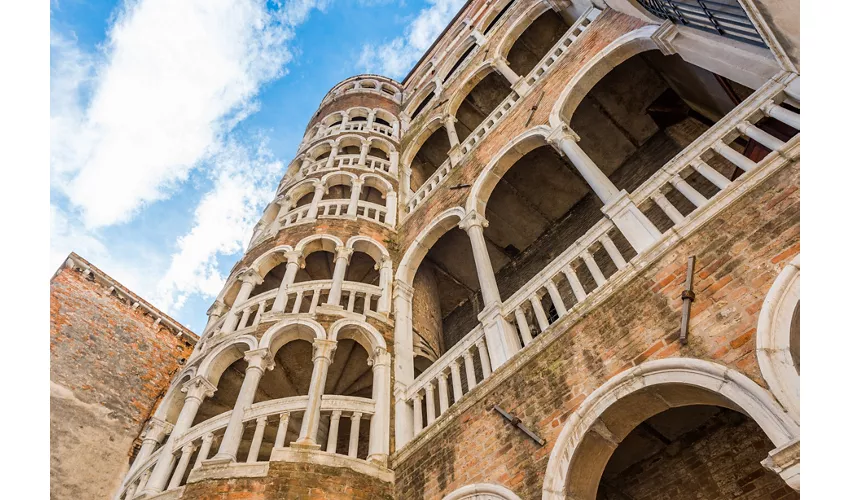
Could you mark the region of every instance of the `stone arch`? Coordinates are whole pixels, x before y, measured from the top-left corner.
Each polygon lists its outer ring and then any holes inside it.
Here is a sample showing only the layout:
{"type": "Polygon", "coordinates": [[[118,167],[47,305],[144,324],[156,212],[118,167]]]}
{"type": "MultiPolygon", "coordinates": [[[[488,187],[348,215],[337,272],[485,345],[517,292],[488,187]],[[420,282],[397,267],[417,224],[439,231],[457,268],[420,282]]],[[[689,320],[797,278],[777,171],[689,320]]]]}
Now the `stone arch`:
{"type": "Polygon", "coordinates": [[[331,126],[336,123],[337,118],[340,122],[343,117],[347,115],[346,111],[337,111],[329,114],[320,121],[327,127],[331,126]]]}
{"type": "Polygon", "coordinates": [[[443,126],[445,118],[442,116],[438,116],[433,118],[425,125],[421,128],[419,132],[403,151],[402,164],[409,167],[414,158],[424,144],[433,133],[443,126]]]}
{"type": "Polygon", "coordinates": [[[582,66],[580,70],[573,76],[564,88],[553,106],[549,116],[549,123],[552,128],[557,128],[563,125],[568,125],[577,107],[595,85],[614,68],[631,57],[643,52],[659,49],[658,45],[651,37],[659,27],[655,25],[642,27],[619,37],[608,45],[582,66]]]}
{"type": "Polygon", "coordinates": [[[350,121],[353,118],[358,117],[367,118],[371,110],[368,108],[360,106],[356,107],[348,108],[347,112],[350,121]]]}
{"type": "Polygon", "coordinates": [[[457,48],[451,51],[457,54],[450,59],[451,65],[447,62],[443,64],[441,69],[437,73],[438,79],[444,83],[449,80],[452,76],[458,74],[457,71],[463,63],[475,54],[477,45],[477,39],[471,34],[464,40],[458,44],[457,48]]]}
{"type": "Polygon", "coordinates": [[[265,277],[269,271],[278,265],[286,261],[284,254],[292,250],[291,245],[280,245],[282,246],[277,246],[267,251],[255,259],[250,268],[258,272],[261,277],[265,277]]]}
{"type": "Polygon", "coordinates": [[[246,267],[242,267],[236,272],[231,274],[230,278],[228,279],[219,295],[216,299],[216,302],[221,302],[227,306],[232,306],[241,285],[238,278],[250,268],[246,267]]]}
{"type": "Polygon", "coordinates": [[[318,143],[312,146],[305,154],[306,157],[313,161],[315,161],[321,156],[326,153],[330,152],[333,146],[334,141],[329,139],[318,143]]]}
{"type": "Polygon", "coordinates": [[[417,111],[433,92],[432,101],[437,98],[439,94],[437,82],[432,80],[419,91],[410,101],[406,107],[405,112],[413,121],[418,116],[417,111]]]}
{"type": "Polygon", "coordinates": [[[334,186],[341,185],[351,186],[352,183],[357,179],[357,175],[344,171],[336,171],[324,175],[321,179],[321,183],[328,189],[334,186]]]}
{"type": "Polygon", "coordinates": [[[754,420],[777,447],[798,439],[799,427],[765,390],[748,378],[734,370],[715,363],[691,358],[670,358],[646,362],[613,377],[590,394],[570,416],[559,435],[550,456],[544,479],[543,499],[593,499],[601,476],[607,462],[619,442],[635,427],[648,418],[670,408],[698,404],[710,404],[742,412],[754,420]]]}
{"type": "Polygon", "coordinates": [[[795,314],[799,315],[800,292],[800,257],[798,254],[780,273],[771,287],[763,303],[759,317],[756,336],[757,356],[760,370],[771,391],[798,424],[800,420],[800,376],[792,354],[792,326],[795,314]]]}
{"type": "Polygon", "coordinates": [[[259,348],[267,348],[273,356],[283,345],[296,340],[304,340],[312,343],[315,339],[324,340],[328,338],[325,329],[317,321],[307,318],[299,318],[281,321],[275,324],[264,333],[259,343],[259,348]]]}
{"type": "Polygon", "coordinates": [[[290,187],[286,195],[290,202],[292,207],[304,196],[314,192],[316,188],[322,182],[318,179],[312,178],[303,180],[290,187]]]}
{"type": "Polygon", "coordinates": [[[303,239],[296,244],[295,251],[302,252],[302,258],[306,258],[311,253],[317,251],[322,251],[335,252],[336,247],[344,245],[341,239],[334,235],[328,234],[314,234],[303,239]]]}
{"type": "Polygon", "coordinates": [[[378,149],[382,151],[389,157],[390,154],[396,151],[395,146],[393,146],[391,142],[382,138],[376,136],[369,139],[371,149],[378,149]]]}
{"type": "Polygon", "coordinates": [[[462,220],[466,213],[462,207],[454,207],[441,213],[424,229],[420,233],[410,245],[401,260],[396,273],[396,279],[412,287],[414,277],[419,266],[433,244],[444,234],[455,226],[462,220]]]}
{"type": "Polygon", "coordinates": [[[249,335],[244,335],[220,345],[210,352],[198,368],[198,375],[204,377],[216,386],[222,374],[230,365],[243,357],[245,352],[256,349],[257,347],[257,339],[249,335]]]}
{"type": "Polygon", "coordinates": [[[520,497],[507,488],[498,484],[486,483],[478,483],[461,487],[448,494],[442,500],[521,500],[520,497]]]}
{"type": "Polygon", "coordinates": [[[394,190],[390,182],[383,177],[375,174],[368,173],[360,175],[360,180],[362,181],[364,186],[372,187],[381,192],[381,197],[386,199],[386,195],[394,190]]]}
{"type": "Polygon", "coordinates": [[[469,75],[464,82],[451,97],[446,109],[448,115],[454,117],[463,101],[472,89],[482,80],[488,75],[496,70],[492,60],[488,60],[481,63],[477,69],[469,75]]]}
{"type": "Polygon", "coordinates": [[[375,260],[375,262],[380,263],[382,259],[389,258],[389,253],[379,242],[370,237],[362,235],[350,237],[345,246],[352,249],[356,252],[362,252],[367,254],[375,260]]]}
{"type": "Polygon", "coordinates": [[[465,208],[466,212],[477,211],[485,217],[487,203],[492,192],[502,177],[518,160],[531,151],[546,144],[546,138],[551,131],[548,126],[542,125],[525,132],[508,143],[490,162],[482,171],[475,181],[468,197],[465,208]]]}
{"type": "Polygon", "coordinates": [[[499,42],[496,51],[496,56],[505,59],[517,40],[535,20],[547,11],[551,9],[549,2],[542,0],[536,0],[526,8],[524,12],[518,16],[516,21],[509,27],[504,36],[499,42]]]}
{"type": "Polygon", "coordinates": [[[381,108],[375,108],[375,117],[385,121],[391,125],[398,119],[391,113],[381,108]]]}
{"type": "Polygon", "coordinates": [[[176,422],[183,405],[184,399],[182,391],[183,384],[194,378],[197,374],[197,367],[191,367],[175,379],[169,388],[166,393],[154,414],[153,417],[172,424],[176,422]]]}
{"type": "MultiPolygon", "coordinates": [[[[478,28],[481,33],[485,35],[492,28],[491,24],[493,24],[496,17],[505,9],[506,5],[515,1],[516,0],[497,0],[489,5],[487,11],[478,23],[478,28]]],[[[501,15],[507,14],[506,12],[501,15]]]]}
{"type": "Polygon", "coordinates": [[[329,340],[337,341],[349,338],[358,343],[365,348],[370,355],[374,355],[378,349],[386,350],[387,346],[385,340],[375,327],[363,321],[352,319],[341,319],[332,324],[330,329],[329,340]]]}

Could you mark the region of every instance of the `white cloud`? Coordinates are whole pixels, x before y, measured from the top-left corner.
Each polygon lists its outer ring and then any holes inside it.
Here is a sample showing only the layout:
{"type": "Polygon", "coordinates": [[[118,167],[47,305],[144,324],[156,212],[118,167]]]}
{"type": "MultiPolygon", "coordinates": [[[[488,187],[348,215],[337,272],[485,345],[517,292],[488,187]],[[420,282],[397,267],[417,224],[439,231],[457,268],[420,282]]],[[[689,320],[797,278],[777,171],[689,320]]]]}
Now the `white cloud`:
{"type": "Polygon", "coordinates": [[[179,251],[171,257],[171,265],[157,287],[157,303],[166,310],[179,310],[191,294],[200,294],[206,297],[214,297],[222,289],[226,277],[219,271],[217,255],[227,255],[246,250],[249,236],[260,212],[273,197],[276,186],[276,175],[283,171],[283,164],[273,159],[261,141],[258,150],[252,151],[237,143],[228,143],[216,156],[216,176],[214,188],[206,194],[195,209],[192,229],[178,241],[179,251]]]}
{"type": "Polygon", "coordinates": [[[357,65],[368,72],[374,72],[398,79],[402,78],[411,69],[459,10],[465,2],[464,0],[428,0],[429,6],[420,11],[407,29],[404,36],[376,46],[368,44],[363,47],[357,65]]]}
{"type": "Polygon", "coordinates": [[[325,6],[325,0],[296,0],[278,8],[260,0],[128,0],[116,13],[101,53],[94,56],[83,54],[69,38],[52,34],[53,59],[51,81],[51,138],[53,187],[65,195],[90,229],[128,221],[144,204],[167,198],[200,162],[211,157],[232,127],[254,109],[252,101],[263,83],[282,75],[292,56],[287,44],[294,36],[294,28],[305,21],[311,9],[325,6]]]}

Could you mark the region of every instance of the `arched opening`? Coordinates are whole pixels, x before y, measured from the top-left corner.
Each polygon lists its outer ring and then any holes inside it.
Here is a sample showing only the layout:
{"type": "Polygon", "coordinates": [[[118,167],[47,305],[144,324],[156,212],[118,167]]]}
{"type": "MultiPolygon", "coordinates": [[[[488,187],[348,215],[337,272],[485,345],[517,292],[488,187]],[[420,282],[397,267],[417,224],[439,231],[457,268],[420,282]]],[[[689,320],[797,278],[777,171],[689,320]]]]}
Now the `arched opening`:
{"type": "MultiPolygon", "coordinates": [[[[779,475],[763,467],[760,463],[774,447],[767,436],[753,419],[738,411],[719,406],[697,404],[667,409],[639,423],[624,437],[608,460],[602,473],[596,495],[596,500],[619,500],[623,498],[749,498],[799,498],[799,494],[786,484],[779,475]]],[[[586,446],[594,448],[590,442],[586,446]]]]}
{"type": "Polygon", "coordinates": [[[470,56],[477,46],[473,38],[467,42],[469,45],[458,58],[443,78],[443,82],[446,82],[457,70],[470,56]]]}
{"type": "Polygon", "coordinates": [[[488,20],[486,20],[486,25],[483,34],[487,35],[494,26],[503,18],[506,13],[510,8],[517,0],[502,0],[503,4],[504,4],[499,11],[488,20]]]}
{"type": "Polygon", "coordinates": [[[671,498],[762,498],[779,497],[796,498],[796,493],[777,475],[760,465],[771,450],[788,445],[799,438],[799,428],[765,391],[749,378],[725,367],[701,360],[680,358],[649,361],[615,376],[590,394],[570,415],[553,448],[544,480],[544,499],[657,498],[663,493],[671,498]]]}
{"type": "Polygon", "coordinates": [[[435,95],[434,91],[432,89],[421,101],[416,107],[411,115],[411,121],[413,121],[429,104],[433,99],[435,95]]]}
{"type": "Polygon", "coordinates": [[[800,371],[800,300],[798,300],[793,312],[791,321],[789,349],[792,359],[793,365],[799,375],[800,371]]]}
{"type": "Polygon", "coordinates": [[[233,409],[244,379],[247,363],[243,357],[245,352],[250,350],[250,346],[242,342],[237,342],[225,348],[220,352],[212,356],[211,368],[206,376],[217,388],[213,395],[204,399],[199,408],[192,423],[193,426],[233,409]]]}
{"type": "Polygon", "coordinates": [[[512,70],[520,76],[527,76],[550,50],[563,36],[575,20],[565,20],[556,11],[549,9],[535,19],[522,33],[515,41],[508,52],[506,58],[512,70]]]}
{"type": "Polygon", "coordinates": [[[448,160],[448,153],[451,146],[447,132],[443,126],[438,127],[428,137],[422,144],[410,164],[410,189],[414,192],[442,165],[448,160]]]}
{"type": "Polygon", "coordinates": [[[456,120],[456,130],[460,141],[463,142],[490,114],[496,107],[500,105],[511,92],[511,86],[507,79],[495,70],[490,69],[466,94],[454,114],[456,120]]]}
{"type": "Polygon", "coordinates": [[[294,207],[297,208],[305,206],[310,204],[315,196],[315,191],[310,191],[298,197],[295,201],[294,207]]]}
{"type": "Polygon", "coordinates": [[[340,173],[338,174],[332,174],[325,178],[324,181],[327,187],[323,196],[322,200],[338,200],[342,199],[347,200],[351,198],[351,188],[354,177],[349,174],[340,173]]]}

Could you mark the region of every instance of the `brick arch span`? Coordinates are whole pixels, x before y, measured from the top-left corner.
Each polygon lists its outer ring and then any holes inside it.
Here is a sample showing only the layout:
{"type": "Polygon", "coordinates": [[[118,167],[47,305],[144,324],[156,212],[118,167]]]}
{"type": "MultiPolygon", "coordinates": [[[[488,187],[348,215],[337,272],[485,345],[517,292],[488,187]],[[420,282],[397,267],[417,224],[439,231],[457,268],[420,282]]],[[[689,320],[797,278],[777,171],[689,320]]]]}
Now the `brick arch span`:
{"type": "Polygon", "coordinates": [[[507,488],[498,484],[484,483],[476,483],[478,484],[467,485],[457,489],[445,496],[442,500],[521,500],[520,497],[507,488]]]}
{"type": "Polygon", "coordinates": [[[689,358],[672,358],[647,362],[614,376],[590,395],[569,417],[552,450],[544,479],[542,500],[593,500],[601,477],[607,463],[619,443],[641,422],[669,408],[693,405],[712,405],[732,409],[746,414],[758,424],[775,446],[781,447],[799,438],[799,427],[793,420],[766,391],[750,379],[734,370],[712,362],[689,358]]]}

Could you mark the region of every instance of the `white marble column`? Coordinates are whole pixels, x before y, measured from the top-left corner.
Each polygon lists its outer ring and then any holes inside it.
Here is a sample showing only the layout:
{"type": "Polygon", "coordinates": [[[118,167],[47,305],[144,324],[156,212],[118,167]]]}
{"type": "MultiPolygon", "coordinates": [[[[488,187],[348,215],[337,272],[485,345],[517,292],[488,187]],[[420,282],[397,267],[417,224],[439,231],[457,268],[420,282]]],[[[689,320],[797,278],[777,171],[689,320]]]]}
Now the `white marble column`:
{"type": "Polygon", "coordinates": [[[214,436],[212,433],[206,433],[202,438],[202,442],[200,450],[195,462],[193,466],[193,470],[198,469],[201,467],[203,461],[207,459],[213,442],[214,436]]]}
{"type": "Polygon", "coordinates": [[[604,173],[578,145],[578,136],[568,128],[563,127],[555,130],[548,136],[548,141],[565,155],[603,203],[602,211],[618,228],[637,252],[645,250],[655,243],[661,236],[660,232],[638,208],[633,202],[625,190],[620,191],[616,187],[604,173]]]}
{"type": "Polygon", "coordinates": [[[245,410],[253,404],[259,382],[265,370],[273,368],[274,364],[273,358],[268,349],[263,348],[246,352],[244,358],[248,363],[243,381],[217,454],[207,462],[212,463],[226,463],[235,461],[237,452],[243,435],[244,426],[243,421],[245,410]]]}
{"type": "Polygon", "coordinates": [[[326,168],[330,169],[334,167],[334,163],[339,149],[339,144],[335,142],[332,146],[329,156],[326,163],[326,168]]]}
{"type": "Polygon", "coordinates": [[[343,283],[349,259],[353,253],[353,249],[343,246],[337,246],[335,256],[335,265],[332,280],[332,284],[329,293],[327,305],[334,306],[339,306],[341,297],[343,283]]]}
{"type": "Polygon", "coordinates": [[[387,314],[389,313],[392,294],[392,276],[393,278],[392,262],[389,256],[384,256],[381,261],[381,262],[376,265],[379,267],[380,277],[379,285],[382,292],[377,305],[377,312],[387,314]]]}
{"type": "Polygon", "coordinates": [[[234,331],[238,320],[237,316],[238,308],[247,300],[255,286],[260,284],[264,281],[255,270],[248,270],[238,278],[241,283],[239,292],[234,300],[233,304],[228,312],[221,331],[227,333],[234,331]]]}
{"type": "Polygon", "coordinates": [[[318,214],[318,206],[322,199],[326,189],[323,184],[319,184],[315,186],[314,195],[307,213],[305,219],[316,219],[318,214]]]}
{"type": "Polygon", "coordinates": [[[389,157],[390,165],[389,174],[395,177],[399,176],[398,175],[398,171],[399,153],[396,151],[392,151],[389,153],[389,157]]]}
{"type": "Polygon", "coordinates": [[[449,116],[445,119],[444,123],[449,139],[450,147],[454,147],[460,145],[459,137],[457,133],[455,125],[458,119],[453,116],[449,116]]]}
{"type": "Polygon", "coordinates": [[[126,477],[131,476],[137,469],[142,464],[149,458],[152,452],[164,438],[168,434],[172,431],[173,425],[165,421],[155,417],[151,417],[146,430],[144,434],[142,444],[126,477]]]}
{"type": "Polygon", "coordinates": [[[490,305],[501,302],[498,288],[484,237],[484,228],[488,226],[488,221],[476,212],[469,212],[459,224],[459,227],[464,230],[468,234],[472,248],[476,269],[478,279],[481,290],[485,308],[490,305]]]}
{"type": "Polygon", "coordinates": [[[370,421],[370,428],[369,447],[367,460],[386,466],[389,453],[390,433],[390,405],[391,401],[390,386],[390,373],[391,355],[384,349],[379,347],[370,359],[372,366],[373,377],[372,398],[375,403],[375,412],[370,421]]]}
{"type": "Polygon", "coordinates": [[[292,446],[313,449],[319,449],[317,437],[320,420],[321,404],[327,378],[328,368],[332,360],[337,341],[317,339],[313,341],[313,368],[309,390],[307,407],[305,411],[299,438],[292,446]]]}
{"type": "Polygon", "coordinates": [[[197,376],[183,384],[182,391],[186,393],[183,406],[171,434],[161,448],[159,459],[144,487],[143,492],[147,497],[163,491],[170,476],[174,463],[173,446],[175,440],[183,436],[190,427],[203,400],[215,393],[216,387],[203,377],[197,376]]]}
{"type": "Polygon", "coordinates": [[[407,389],[414,380],[413,361],[414,357],[413,346],[411,308],[413,293],[413,288],[400,280],[396,280],[394,286],[394,305],[393,310],[395,323],[394,328],[394,365],[395,385],[393,390],[395,409],[395,436],[396,448],[399,449],[412,439],[414,428],[414,411],[406,397],[407,389]]]}
{"type": "Polygon", "coordinates": [[[385,220],[386,224],[394,228],[396,223],[397,218],[398,202],[397,195],[395,191],[391,191],[386,194],[386,202],[387,212],[385,220]]]}
{"type": "Polygon", "coordinates": [[[500,57],[496,57],[493,61],[493,65],[498,72],[507,79],[511,86],[515,84],[520,80],[520,76],[510,68],[509,63],[504,58],[500,57]]]}
{"type": "Polygon", "coordinates": [[[367,120],[366,129],[371,131],[373,126],[376,115],[376,111],[374,110],[370,110],[367,116],[367,120]]]}
{"type": "Polygon", "coordinates": [[[349,441],[348,456],[351,458],[356,458],[358,452],[359,436],[360,424],[362,413],[358,412],[353,412],[351,419],[351,423],[349,441]]]}
{"type": "Polygon", "coordinates": [[[287,261],[285,273],[271,309],[272,312],[281,312],[285,310],[288,300],[288,289],[294,281],[298,270],[302,263],[302,251],[288,251],[285,255],[287,261]]]}
{"type": "Polygon", "coordinates": [[[208,318],[208,322],[205,328],[204,334],[216,323],[224,312],[226,306],[222,301],[216,300],[210,307],[207,311],[208,318]]]}
{"type": "Polygon", "coordinates": [[[398,139],[399,137],[399,128],[400,128],[398,119],[392,122],[392,132],[393,138],[398,139]]]}
{"type": "Polygon", "coordinates": [[[365,168],[366,164],[366,158],[371,148],[371,141],[365,139],[361,144],[358,162],[358,166],[365,168]]]}
{"type": "Polygon", "coordinates": [[[351,190],[351,194],[349,202],[347,209],[347,216],[351,218],[356,218],[358,205],[362,189],[363,183],[361,180],[357,179],[357,180],[352,181],[351,190]]]}

